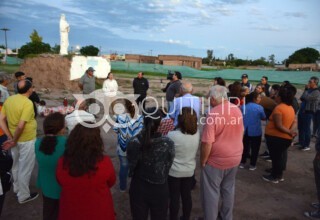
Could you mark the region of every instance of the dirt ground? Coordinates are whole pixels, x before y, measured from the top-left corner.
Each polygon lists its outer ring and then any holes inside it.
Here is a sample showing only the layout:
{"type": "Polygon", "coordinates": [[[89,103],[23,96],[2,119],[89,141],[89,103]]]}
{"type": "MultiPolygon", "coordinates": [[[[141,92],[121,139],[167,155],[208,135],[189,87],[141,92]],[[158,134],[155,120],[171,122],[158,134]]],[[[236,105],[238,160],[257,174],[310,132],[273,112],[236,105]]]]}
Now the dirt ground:
{"type": "MultiPolygon", "coordinates": [[[[236,180],[236,188],[234,210],[234,219],[239,220],[255,219],[264,220],[306,219],[303,214],[304,211],[311,210],[310,203],[316,201],[316,191],[313,174],[312,161],[315,154],[314,145],[315,140],[313,139],[311,145],[311,151],[303,152],[294,147],[289,147],[287,168],[284,174],[285,181],[278,184],[269,183],[262,180],[262,175],[265,174],[264,170],[271,167],[271,163],[267,162],[262,159],[258,159],[257,170],[253,171],[246,169],[239,169],[236,180]]],[[[42,197],[28,203],[20,205],[17,201],[15,194],[11,191],[7,193],[1,219],[17,220],[15,219],[33,220],[42,219],[42,197]]],[[[118,220],[127,220],[131,219],[128,192],[122,193],[119,190],[117,181],[116,185],[111,189],[118,220]]],[[[67,89],[53,89],[46,91],[41,86],[36,88],[42,99],[46,100],[48,106],[56,106],[62,104],[63,97],[67,97],[71,101],[73,93],[67,89]]],[[[110,156],[116,171],[119,172],[119,161],[116,152],[116,134],[112,131],[106,132],[100,131],[104,141],[106,154],[110,156]]],[[[192,193],[193,201],[192,216],[192,220],[202,216],[199,187],[200,172],[199,163],[199,153],[198,151],[197,158],[196,178],[198,182],[195,189],[192,193]]],[[[211,82],[207,80],[192,79],[195,94],[204,96],[207,92],[211,82]]],[[[159,101],[163,94],[160,89],[160,77],[148,77],[150,82],[151,87],[148,95],[156,97],[159,101]]],[[[130,77],[119,76],[115,75],[119,85],[119,90],[128,93],[132,93],[131,81],[134,76],[130,77]]],[[[37,164],[34,169],[30,183],[31,191],[41,191],[35,187],[37,172],[37,164]]],[[[43,135],[42,126],[43,118],[38,116],[38,136],[43,135]]],[[[260,152],[263,152],[265,148],[265,142],[262,142],[260,152]]]]}

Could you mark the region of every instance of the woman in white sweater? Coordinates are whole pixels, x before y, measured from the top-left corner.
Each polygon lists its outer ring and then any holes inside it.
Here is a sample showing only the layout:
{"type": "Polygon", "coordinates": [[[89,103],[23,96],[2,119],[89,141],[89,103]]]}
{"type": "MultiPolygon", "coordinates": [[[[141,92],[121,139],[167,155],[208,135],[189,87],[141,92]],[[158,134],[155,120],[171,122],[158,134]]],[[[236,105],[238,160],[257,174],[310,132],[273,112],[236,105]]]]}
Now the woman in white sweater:
{"type": "Polygon", "coordinates": [[[191,192],[193,184],[193,177],[196,166],[196,159],[195,159],[199,144],[200,138],[200,134],[197,127],[197,114],[192,108],[188,107],[183,107],[178,117],[178,129],[174,131],[168,132],[168,137],[174,142],[175,150],[175,157],[173,163],[169,172],[168,181],[170,193],[170,220],[177,219],[189,220],[192,208],[192,203],[191,192]],[[182,216],[178,219],[180,199],[180,195],[182,200],[182,216]]]}
{"type": "Polygon", "coordinates": [[[118,85],[116,81],[113,77],[113,74],[110,72],[108,75],[106,80],[104,81],[103,86],[102,88],[104,92],[105,92],[107,96],[115,96],[117,93],[118,89],[118,85]]]}

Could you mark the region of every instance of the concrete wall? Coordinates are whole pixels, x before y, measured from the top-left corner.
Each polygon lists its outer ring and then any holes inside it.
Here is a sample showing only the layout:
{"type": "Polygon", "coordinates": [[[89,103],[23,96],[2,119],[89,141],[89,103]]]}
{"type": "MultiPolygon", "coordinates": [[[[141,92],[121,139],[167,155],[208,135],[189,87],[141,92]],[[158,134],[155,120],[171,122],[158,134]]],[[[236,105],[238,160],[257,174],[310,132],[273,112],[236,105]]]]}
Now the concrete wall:
{"type": "Polygon", "coordinates": [[[288,68],[291,69],[297,70],[295,69],[304,70],[319,70],[319,68],[317,64],[289,64],[288,68]]]}

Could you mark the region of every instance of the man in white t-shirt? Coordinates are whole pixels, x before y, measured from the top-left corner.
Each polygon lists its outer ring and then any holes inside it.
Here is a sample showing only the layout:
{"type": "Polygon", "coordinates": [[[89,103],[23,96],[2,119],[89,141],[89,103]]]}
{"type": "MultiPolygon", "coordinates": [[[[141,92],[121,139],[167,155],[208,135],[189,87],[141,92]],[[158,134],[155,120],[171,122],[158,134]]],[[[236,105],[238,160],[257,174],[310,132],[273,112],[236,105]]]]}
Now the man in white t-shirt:
{"type": "Polygon", "coordinates": [[[78,109],[73,111],[73,112],[65,117],[66,125],[66,126],[68,130],[68,134],[70,134],[70,133],[77,124],[83,122],[89,122],[96,123],[96,120],[93,114],[89,113],[86,111],[87,107],[87,105],[85,101],[81,101],[78,109]]]}

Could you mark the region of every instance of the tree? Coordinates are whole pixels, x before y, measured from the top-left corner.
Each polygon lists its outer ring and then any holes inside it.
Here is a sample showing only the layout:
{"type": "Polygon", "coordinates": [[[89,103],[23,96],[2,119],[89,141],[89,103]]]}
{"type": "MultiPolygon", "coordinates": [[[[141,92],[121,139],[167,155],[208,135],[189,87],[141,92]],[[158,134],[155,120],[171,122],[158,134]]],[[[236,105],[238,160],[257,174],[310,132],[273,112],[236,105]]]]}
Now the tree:
{"type": "Polygon", "coordinates": [[[207,57],[203,58],[202,61],[203,64],[211,65],[213,60],[213,50],[207,50],[207,57]]]}
{"type": "Polygon", "coordinates": [[[296,51],[291,55],[289,57],[287,61],[287,65],[291,63],[298,63],[296,64],[303,63],[314,63],[319,59],[320,55],[318,50],[311,48],[307,47],[307,48],[300,49],[296,51]]]}
{"type": "Polygon", "coordinates": [[[5,49],[5,46],[4,45],[0,45],[0,48],[5,49]]]}
{"type": "Polygon", "coordinates": [[[82,47],[80,50],[80,54],[86,56],[97,56],[99,52],[99,49],[98,48],[93,46],[94,45],[90,45],[88,46],[82,47]]]}
{"type": "Polygon", "coordinates": [[[34,54],[49,53],[51,52],[51,48],[50,45],[42,42],[30,42],[25,45],[23,45],[20,49],[18,53],[18,57],[20,58],[24,58],[29,54],[34,54]]]}
{"type": "Polygon", "coordinates": [[[51,53],[51,47],[49,44],[45,43],[42,42],[42,38],[35,29],[33,31],[30,36],[30,40],[32,41],[22,46],[18,52],[18,57],[20,58],[24,58],[29,54],[36,54],[47,53],[51,53]]]}
{"type": "Polygon", "coordinates": [[[232,53],[227,56],[227,61],[234,61],[234,59],[235,59],[233,54],[232,53]]]}
{"type": "Polygon", "coordinates": [[[39,33],[35,30],[34,29],[30,36],[31,42],[33,43],[37,43],[35,42],[41,43],[42,41],[42,37],[37,34],[39,33]]]}
{"type": "Polygon", "coordinates": [[[273,54],[272,53],[269,57],[269,62],[271,66],[274,66],[275,64],[275,55],[273,54]]]}
{"type": "Polygon", "coordinates": [[[51,51],[55,54],[59,54],[60,52],[60,45],[55,44],[51,49],[51,51]]]}

